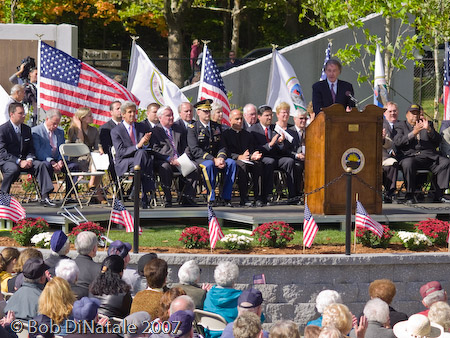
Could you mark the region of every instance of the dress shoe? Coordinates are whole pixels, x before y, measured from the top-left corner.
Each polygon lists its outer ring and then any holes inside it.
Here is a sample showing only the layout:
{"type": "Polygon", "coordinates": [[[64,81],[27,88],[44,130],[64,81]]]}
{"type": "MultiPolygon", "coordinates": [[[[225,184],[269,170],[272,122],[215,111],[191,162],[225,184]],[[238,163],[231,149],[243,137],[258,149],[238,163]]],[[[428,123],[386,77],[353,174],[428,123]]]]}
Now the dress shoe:
{"type": "Polygon", "coordinates": [[[142,199],[141,201],[141,205],[142,209],[150,209],[151,207],[149,202],[148,199],[142,199]]]}
{"type": "Polygon", "coordinates": [[[165,201],[164,203],[164,207],[167,208],[171,208],[172,206],[172,201],[165,201]]]}
{"type": "Polygon", "coordinates": [[[193,199],[185,197],[186,198],[183,198],[181,205],[184,207],[197,207],[198,205],[193,199]]]}
{"type": "Polygon", "coordinates": [[[232,202],[231,204],[231,200],[224,200],[223,203],[224,206],[227,207],[233,207],[232,202]]]}
{"type": "Polygon", "coordinates": [[[297,197],[291,197],[293,198],[288,198],[287,203],[289,205],[297,205],[297,204],[299,200],[299,198],[297,197]]]}
{"type": "Polygon", "coordinates": [[[51,201],[48,197],[45,198],[40,201],[40,204],[46,207],[54,207],[57,205],[51,201]]]}
{"type": "Polygon", "coordinates": [[[252,207],[253,205],[253,204],[250,200],[246,199],[241,199],[240,202],[239,206],[240,205],[242,207],[252,207]]]}
{"type": "Polygon", "coordinates": [[[255,207],[263,207],[264,205],[264,204],[261,200],[257,200],[255,203],[255,207]]]}
{"type": "Polygon", "coordinates": [[[388,204],[392,204],[392,197],[387,195],[385,195],[383,199],[383,203],[388,204]]]}
{"type": "Polygon", "coordinates": [[[405,195],[405,203],[408,204],[415,204],[416,202],[415,197],[414,199],[414,194],[409,193],[405,195]]]}
{"type": "Polygon", "coordinates": [[[441,203],[450,203],[450,199],[444,198],[446,197],[442,197],[438,200],[434,202],[441,203]]]}

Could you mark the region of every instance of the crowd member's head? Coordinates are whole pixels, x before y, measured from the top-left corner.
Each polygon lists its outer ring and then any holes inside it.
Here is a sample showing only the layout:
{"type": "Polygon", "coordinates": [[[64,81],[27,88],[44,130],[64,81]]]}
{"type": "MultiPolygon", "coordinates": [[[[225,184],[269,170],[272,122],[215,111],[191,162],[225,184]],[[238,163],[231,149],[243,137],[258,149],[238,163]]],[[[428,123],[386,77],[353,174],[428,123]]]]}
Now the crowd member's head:
{"type": "Polygon", "coordinates": [[[47,129],[52,132],[56,130],[58,127],[60,123],[61,119],[61,112],[57,109],[50,109],[46,112],[46,116],[45,123],[47,129]]]}
{"type": "Polygon", "coordinates": [[[145,311],[138,311],[124,318],[123,324],[124,322],[129,327],[133,324],[136,328],[136,333],[130,333],[128,329],[124,335],[125,338],[148,338],[150,334],[146,333],[148,327],[148,323],[151,322],[151,316],[145,311]]]}
{"type": "Polygon", "coordinates": [[[117,255],[112,255],[105,258],[102,264],[101,272],[94,280],[90,285],[89,290],[91,294],[96,295],[115,295],[123,293],[127,293],[130,289],[129,285],[121,279],[123,272],[124,266],[124,262],[123,258],[117,255]]]}
{"type": "Polygon", "coordinates": [[[184,102],[180,104],[178,108],[179,115],[182,120],[189,123],[192,121],[193,117],[193,107],[191,103],[189,102],[184,102]]]}
{"type": "Polygon", "coordinates": [[[392,304],[391,303],[396,293],[396,289],[395,285],[391,280],[387,279],[379,279],[381,280],[376,280],[372,282],[369,286],[369,295],[372,299],[374,298],[378,298],[382,300],[388,304],[392,304]]]}
{"type": "Polygon", "coordinates": [[[20,103],[16,103],[14,102],[9,105],[8,111],[9,111],[10,120],[14,125],[18,126],[24,123],[25,119],[25,113],[23,105],[20,103]]]}
{"type": "Polygon", "coordinates": [[[307,111],[297,110],[296,114],[294,117],[294,122],[298,129],[304,129],[306,128],[307,120],[307,111]]]}
{"type": "Polygon", "coordinates": [[[110,104],[109,109],[110,107],[110,113],[111,117],[114,121],[119,122],[122,120],[121,109],[121,102],[119,101],[114,101],[110,104]]]}
{"type": "Polygon", "coordinates": [[[299,332],[298,325],[293,322],[294,321],[286,320],[282,320],[275,323],[270,330],[269,334],[269,338],[300,338],[300,334],[299,332]]]}
{"type": "Polygon", "coordinates": [[[75,240],[75,247],[78,253],[78,254],[93,257],[95,257],[97,252],[97,246],[98,242],[96,234],[90,231],[83,231],[78,234],[75,240]]]}
{"type": "Polygon", "coordinates": [[[45,272],[48,270],[49,266],[45,264],[41,258],[30,258],[24,263],[23,267],[23,271],[24,281],[31,283],[40,284],[45,284],[47,278],[46,277],[45,272]]]}
{"type": "Polygon", "coordinates": [[[282,124],[287,125],[288,119],[289,121],[290,111],[290,106],[288,103],[284,102],[280,102],[276,107],[276,112],[277,120],[282,124]]]}
{"type": "Polygon", "coordinates": [[[169,310],[169,314],[171,314],[181,310],[185,310],[194,311],[195,307],[195,305],[193,299],[189,296],[185,295],[181,295],[176,298],[171,302],[169,310]]]}
{"type": "Polygon", "coordinates": [[[179,282],[182,284],[188,285],[192,285],[196,284],[199,280],[200,276],[200,269],[197,263],[193,260],[188,260],[190,261],[185,262],[180,268],[178,272],[179,282]]]}
{"type": "Polygon", "coordinates": [[[239,314],[246,312],[252,312],[261,317],[263,300],[262,293],[258,290],[252,288],[248,290],[244,290],[241,294],[238,299],[238,310],[239,314]]]}
{"type": "Polygon", "coordinates": [[[32,67],[29,72],[28,76],[30,83],[37,83],[38,72],[37,69],[38,68],[32,67]]]}
{"type": "MultiPolygon", "coordinates": [[[[304,334],[304,338],[318,338],[321,332],[321,328],[319,326],[313,325],[308,325],[305,327],[304,334]]],[[[339,334],[341,333],[338,330],[339,334]]],[[[340,338],[340,336],[337,337],[340,338]]]]}
{"type": "Polygon", "coordinates": [[[130,252],[132,248],[131,244],[127,242],[123,242],[119,240],[117,240],[112,242],[109,246],[108,251],[108,256],[115,255],[117,255],[121,257],[124,261],[124,266],[125,268],[128,264],[130,260],[129,252],[130,252]]]}
{"type": "Polygon", "coordinates": [[[439,301],[432,304],[428,313],[428,317],[431,322],[436,323],[440,325],[444,328],[444,331],[449,332],[450,328],[450,306],[447,302],[441,301],[439,301]]]}
{"type": "Polygon", "coordinates": [[[135,103],[130,101],[125,101],[121,106],[121,112],[122,120],[126,122],[126,123],[130,125],[134,123],[136,120],[136,114],[137,108],[135,103]]]}
{"type": "Polygon", "coordinates": [[[172,302],[178,297],[184,295],[186,295],[185,291],[179,287],[174,287],[170,289],[166,291],[165,291],[161,298],[160,303],[160,307],[158,311],[158,316],[161,321],[167,321],[170,315],[169,310],[172,302]]]}
{"type": "Polygon", "coordinates": [[[415,314],[410,316],[408,320],[397,323],[393,328],[394,335],[399,338],[421,337],[424,338],[440,337],[443,331],[442,326],[431,322],[427,317],[421,314],[415,314]]]}
{"type": "Polygon", "coordinates": [[[395,123],[398,119],[398,104],[392,101],[388,101],[385,106],[386,109],[384,113],[384,116],[387,121],[391,123],[395,123]]]}
{"type": "Polygon", "coordinates": [[[157,254],[155,253],[149,253],[140,257],[138,261],[137,267],[137,271],[140,276],[144,276],[144,268],[147,263],[153,259],[157,258],[157,254]]]}
{"type": "Polygon", "coordinates": [[[223,261],[225,262],[220,262],[217,266],[214,271],[214,278],[217,285],[223,287],[227,287],[232,288],[236,282],[239,275],[239,268],[235,263],[227,261],[223,261]]]}
{"type": "Polygon", "coordinates": [[[376,321],[382,324],[389,324],[389,307],[387,303],[382,300],[378,298],[373,298],[367,302],[364,308],[363,312],[366,317],[368,321],[376,321]]]}
{"type": "Polygon", "coordinates": [[[174,120],[173,112],[170,106],[163,106],[157,110],[157,116],[162,126],[168,129],[172,127],[174,120]]]}
{"type": "Polygon", "coordinates": [[[72,312],[73,316],[76,321],[92,321],[97,320],[98,313],[98,309],[100,306],[100,302],[97,298],[93,298],[84,297],[74,302],[72,312]]]}
{"type": "MultiPolygon", "coordinates": [[[[78,118],[81,121],[82,127],[86,126],[89,124],[93,123],[93,115],[91,109],[88,107],[79,107],[74,114],[74,117],[78,118]]],[[[72,126],[74,126],[73,121],[72,122],[72,126]]]]}
{"type": "Polygon", "coordinates": [[[325,73],[329,81],[334,83],[338,78],[341,72],[342,68],[342,66],[340,62],[334,59],[330,59],[326,62],[325,67],[325,73]]]}
{"type": "Polygon", "coordinates": [[[257,118],[257,109],[255,105],[250,103],[249,103],[245,105],[243,109],[244,118],[247,124],[251,126],[252,125],[256,123],[258,119],[257,118]]]}
{"type": "Polygon", "coordinates": [[[68,259],[61,259],[57,264],[55,268],[55,275],[64,279],[69,283],[73,284],[77,281],[79,273],[80,272],[78,267],[74,260],[68,259]]]}
{"type": "Polygon", "coordinates": [[[326,307],[323,313],[322,323],[322,327],[333,326],[337,328],[344,335],[348,334],[352,328],[352,316],[347,306],[343,304],[339,304],[335,303],[330,305],[326,307]]]}
{"type": "Polygon", "coordinates": [[[166,280],[168,272],[168,266],[166,261],[158,258],[154,258],[147,263],[144,268],[144,275],[147,281],[148,287],[153,288],[162,288],[166,284],[166,280]]]}
{"type": "Polygon", "coordinates": [[[191,311],[185,311],[181,310],[172,314],[169,318],[169,322],[179,322],[178,330],[169,335],[172,337],[175,338],[193,338],[193,329],[192,324],[194,320],[194,313],[191,311]]]}
{"type": "Polygon", "coordinates": [[[243,115],[241,111],[237,109],[235,109],[230,112],[230,124],[232,129],[238,131],[242,130],[243,126],[243,115]]]}
{"type": "Polygon", "coordinates": [[[261,321],[259,316],[251,312],[244,312],[238,316],[235,320],[233,324],[233,334],[235,338],[256,338],[261,337],[262,334],[261,321]]]}
{"type": "Polygon", "coordinates": [[[272,109],[271,107],[265,105],[260,107],[259,106],[257,113],[259,122],[260,122],[262,126],[266,127],[270,125],[272,121],[273,114],[272,109]]]}
{"type": "Polygon", "coordinates": [[[43,261],[43,257],[42,252],[34,248],[27,248],[20,252],[19,258],[18,258],[15,266],[14,269],[16,273],[19,273],[23,271],[23,266],[28,259],[33,258],[39,258],[43,261]]]}
{"type": "Polygon", "coordinates": [[[47,283],[39,298],[38,309],[39,313],[47,316],[57,324],[61,323],[65,319],[67,319],[72,312],[73,304],[75,302],[76,298],[67,281],[59,277],[55,277],[47,283]]]}
{"type": "Polygon", "coordinates": [[[445,290],[443,290],[441,284],[437,281],[432,281],[427,283],[420,288],[420,294],[422,298],[422,302],[424,306],[428,308],[434,303],[440,301],[447,301],[447,295],[445,290]]]}
{"type": "Polygon", "coordinates": [[[15,265],[20,255],[20,252],[15,248],[11,247],[7,247],[2,250],[0,256],[0,272],[6,271],[6,272],[10,273],[14,272],[15,265]]]}
{"type": "Polygon", "coordinates": [[[344,337],[340,331],[336,328],[333,326],[329,326],[331,327],[325,327],[321,329],[319,336],[318,334],[318,338],[342,338],[344,337]]]}
{"type": "Polygon", "coordinates": [[[207,99],[197,102],[194,106],[196,109],[199,120],[204,124],[208,124],[210,120],[211,107],[212,101],[207,99]]]}
{"type": "Polygon", "coordinates": [[[149,121],[155,124],[158,124],[159,122],[158,115],[157,117],[157,112],[160,107],[160,105],[156,103],[152,103],[147,106],[147,112],[146,110],[147,117],[149,121]]]}
{"type": "Polygon", "coordinates": [[[223,108],[221,104],[214,102],[211,106],[211,120],[215,122],[220,124],[222,123],[223,115],[223,108]]]}
{"type": "Polygon", "coordinates": [[[25,88],[23,85],[17,84],[11,88],[10,95],[16,102],[22,102],[25,96],[25,88]]]}
{"type": "Polygon", "coordinates": [[[70,242],[64,232],[60,230],[56,230],[53,234],[50,241],[50,247],[53,253],[57,255],[63,256],[67,254],[70,250],[70,242]]]}
{"type": "Polygon", "coordinates": [[[406,114],[406,119],[409,124],[413,126],[418,122],[420,115],[420,106],[416,104],[412,104],[408,109],[407,113],[406,114]]]}
{"type": "Polygon", "coordinates": [[[331,304],[338,303],[342,303],[341,295],[336,291],[334,290],[323,290],[317,295],[316,300],[316,307],[317,311],[322,315],[325,309],[325,308],[331,304]]]}

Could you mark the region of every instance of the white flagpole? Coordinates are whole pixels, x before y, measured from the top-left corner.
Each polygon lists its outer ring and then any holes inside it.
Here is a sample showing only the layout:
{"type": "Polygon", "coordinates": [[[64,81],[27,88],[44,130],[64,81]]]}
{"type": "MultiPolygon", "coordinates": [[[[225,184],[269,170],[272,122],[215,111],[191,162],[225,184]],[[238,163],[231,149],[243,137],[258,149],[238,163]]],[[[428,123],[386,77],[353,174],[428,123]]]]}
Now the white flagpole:
{"type": "Polygon", "coordinates": [[[130,91],[135,78],[136,74],[136,69],[139,63],[134,60],[134,59],[136,55],[136,40],[140,37],[136,36],[132,36],[132,43],[130,59],[129,72],[129,76],[127,82],[127,89],[130,91]]]}
{"type": "Polygon", "coordinates": [[[273,79],[273,75],[275,64],[275,51],[277,46],[273,44],[272,45],[272,57],[268,84],[266,96],[266,105],[269,101],[269,97],[271,93],[272,83],[273,79]]]}
{"type": "Polygon", "coordinates": [[[202,93],[202,90],[204,78],[205,63],[206,57],[207,45],[209,42],[210,41],[203,40],[202,41],[204,44],[202,59],[201,72],[200,80],[200,84],[198,88],[198,94],[197,101],[200,101],[202,93]]]}
{"type": "MultiPolygon", "coordinates": [[[[356,253],[356,235],[357,231],[356,222],[356,214],[355,217],[355,222],[354,237],[354,253],[356,253]]],[[[356,203],[359,199],[359,195],[360,194],[356,193],[356,203]]]]}

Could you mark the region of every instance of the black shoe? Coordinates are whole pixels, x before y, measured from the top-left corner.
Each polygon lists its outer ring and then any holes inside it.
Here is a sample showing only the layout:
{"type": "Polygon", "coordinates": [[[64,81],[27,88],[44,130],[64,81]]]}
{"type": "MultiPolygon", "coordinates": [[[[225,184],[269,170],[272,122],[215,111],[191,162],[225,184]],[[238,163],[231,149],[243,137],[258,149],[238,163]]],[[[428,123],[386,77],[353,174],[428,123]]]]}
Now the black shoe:
{"type": "Polygon", "coordinates": [[[57,205],[51,201],[50,200],[48,197],[45,198],[40,201],[40,204],[46,207],[54,207],[57,205]]]}
{"type": "Polygon", "coordinates": [[[149,199],[142,199],[141,201],[141,205],[142,209],[147,209],[151,208],[150,204],[148,200],[149,199]]]}
{"type": "Polygon", "coordinates": [[[405,196],[405,203],[410,204],[415,204],[416,202],[415,197],[414,199],[414,194],[410,193],[407,193],[405,196]]]}
{"type": "Polygon", "coordinates": [[[167,208],[171,208],[172,206],[172,202],[170,201],[165,201],[164,203],[164,207],[167,208]]]}
{"type": "Polygon", "coordinates": [[[226,207],[233,207],[233,206],[230,200],[224,200],[224,204],[222,204],[226,207]]]}
{"type": "Polygon", "coordinates": [[[297,197],[291,197],[293,198],[288,198],[287,203],[289,205],[297,205],[299,200],[299,198],[297,197]]]}
{"type": "Polygon", "coordinates": [[[265,205],[261,200],[257,200],[255,203],[255,207],[263,207],[265,205]]]}
{"type": "Polygon", "coordinates": [[[241,207],[252,207],[253,205],[253,203],[247,199],[241,199],[240,204],[241,207]]]}
{"type": "Polygon", "coordinates": [[[392,204],[392,197],[387,195],[385,195],[383,199],[383,202],[386,204],[392,204]]]}
{"type": "Polygon", "coordinates": [[[193,199],[185,197],[185,198],[182,199],[182,201],[181,205],[184,207],[197,207],[198,205],[193,199]]]}

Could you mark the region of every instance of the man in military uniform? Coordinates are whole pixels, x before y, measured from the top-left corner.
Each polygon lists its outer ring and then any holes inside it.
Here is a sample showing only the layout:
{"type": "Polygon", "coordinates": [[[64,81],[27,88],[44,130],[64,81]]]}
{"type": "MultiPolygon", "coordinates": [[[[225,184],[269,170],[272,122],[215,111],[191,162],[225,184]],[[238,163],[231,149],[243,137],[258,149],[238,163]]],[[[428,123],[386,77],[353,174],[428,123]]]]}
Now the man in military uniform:
{"type": "Polygon", "coordinates": [[[195,162],[199,164],[206,183],[209,195],[209,203],[215,203],[215,186],[218,170],[224,170],[224,182],[222,194],[222,198],[226,206],[231,206],[231,194],[236,172],[236,162],[232,159],[227,158],[227,152],[222,139],[222,129],[221,125],[210,120],[211,104],[212,100],[203,100],[193,105],[197,110],[199,120],[193,123],[188,125],[188,145],[191,155],[195,162]]]}

